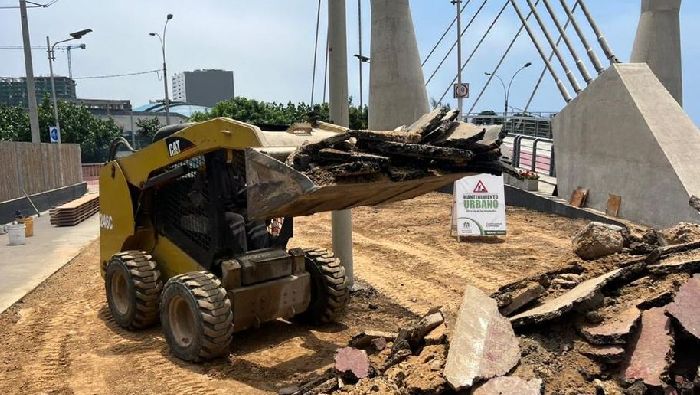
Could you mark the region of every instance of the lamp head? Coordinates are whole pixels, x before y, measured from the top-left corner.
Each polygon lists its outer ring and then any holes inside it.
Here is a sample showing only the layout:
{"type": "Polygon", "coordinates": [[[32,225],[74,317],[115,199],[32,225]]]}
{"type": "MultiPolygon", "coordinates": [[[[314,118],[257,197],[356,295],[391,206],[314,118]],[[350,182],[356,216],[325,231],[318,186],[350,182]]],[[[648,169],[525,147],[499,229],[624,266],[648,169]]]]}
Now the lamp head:
{"type": "Polygon", "coordinates": [[[150,36],[154,37],[157,36],[157,34],[153,32],[149,33],[149,37],[150,36]]]}
{"type": "Polygon", "coordinates": [[[173,14],[169,13],[170,14],[167,14],[166,20],[170,20],[173,19],[173,14]]]}
{"type": "Polygon", "coordinates": [[[81,38],[87,34],[93,31],[92,29],[84,29],[77,32],[71,33],[70,32],[70,36],[74,39],[79,39],[81,38]]]}
{"type": "Polygon", "coordinates": [[[532,66],[532,62],[527,62],[524,66],[524,68],[526,68],[532,66]]]}

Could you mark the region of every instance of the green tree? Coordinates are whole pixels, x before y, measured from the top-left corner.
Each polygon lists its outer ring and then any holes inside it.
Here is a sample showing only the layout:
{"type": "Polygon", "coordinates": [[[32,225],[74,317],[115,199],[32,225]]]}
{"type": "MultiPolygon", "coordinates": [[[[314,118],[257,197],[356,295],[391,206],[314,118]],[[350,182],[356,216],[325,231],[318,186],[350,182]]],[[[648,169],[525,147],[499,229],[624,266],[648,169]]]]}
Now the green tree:
{"type": "Polygon", "coordinates": [[[138,119],[136,122],[136,126],[139,128],[138,133],[151,139],[162,126],[158,118],[154,117],[149,119],[138,119]]]}
{"type": "MultiPolygon", "coordinates": [[[[196,113],[191,117],[190,121],[199,122],[220,117],[228,117],[243,122],[254,124],[290,125],[296,122],[308,121],[312,108],[308,103],[290,103],[285,104],[274,102],[266,102],[240,97],[218,103],[207,113],[196,113]]],[[[362,109],[352,105],[352,99],[350,99],[350,128],[355,129],[366,129],[368,111],[366,106],[362,109]]],[[[319,121],[330,122],[330,113],[328,103],[315,105],[314,110],[319,121]]]]}
{"type": "MultiPolygon", "coordinates": [[[[83,162],[101,162],[106,161],[110,143],[122,134],[121,128],[112,120],[103,120],[94,116],[85,107],[61,100],[58,104],[59,117],[61,124],[61,142],[69,144],[80,144],[83,162]]],[[[27,111],[23,108],[0,105],[0,140],[11,141],[31,141],[31,133],[27,111]]],[[[39,120],[41,135],[41,142],[50,142],[48,132],[49,127],[54,125],[53,109],[47,96],[39,105],[39,120]]]]}

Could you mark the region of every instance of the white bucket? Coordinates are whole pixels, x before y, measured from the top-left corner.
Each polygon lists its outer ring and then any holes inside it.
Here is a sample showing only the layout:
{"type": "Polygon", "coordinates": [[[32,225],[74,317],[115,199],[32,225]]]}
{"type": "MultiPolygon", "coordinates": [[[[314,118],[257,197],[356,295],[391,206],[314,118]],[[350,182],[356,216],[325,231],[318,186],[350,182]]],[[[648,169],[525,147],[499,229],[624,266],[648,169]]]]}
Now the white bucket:
{"type": "Polygon", "coordinates": [[[9,240],[9,245],[12,246],[18,245],[22,245],[26,244],[25,229],[25,224],[11,224],[6,226],[8,232],[9,240]]]}

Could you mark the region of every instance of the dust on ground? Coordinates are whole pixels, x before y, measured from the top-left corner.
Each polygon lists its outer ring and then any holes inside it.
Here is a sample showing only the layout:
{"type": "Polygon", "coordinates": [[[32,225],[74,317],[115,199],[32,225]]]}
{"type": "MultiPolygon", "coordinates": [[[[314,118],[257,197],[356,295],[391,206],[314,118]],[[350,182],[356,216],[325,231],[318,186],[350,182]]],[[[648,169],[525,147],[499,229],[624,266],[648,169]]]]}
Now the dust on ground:
{"type": "MultiPolygon", "coordinates": [[[[198,365],[181,362],[169,355],[166,343],[159,327],[139,332],[128,332],[118,327],[110,317],[98,268],[98,243],[94,242],[69,264],[0,316],[0,392],[9,394],[20,393],[220,393],[250,394],[275,392],[286,386],[306,381],[331,366],[336,348],[344,347],[352,336],[366,329],[393,331],[435,306],[441,305],[453,310],[459,305],[464,287],[468,282],[490,293],[511,282],[568,265],[578,260],[571,251],[570,238],[585,222],[517,209],[508,208],[509,234],[498,242],[458,243],[449,233],[451,197],[447,195],[432,194],[380,208],[361,208],[353,211],[354,225],[355,274],[361,285],[366,284],[367,289],[354,294],[346,317],[337,325],[316,328],[294,325],[280,320],[234,336],[232,351],[227,359],[198,365]]],[[[330,213],[296,220],[294,246],[330,247],[330,213]]]]}

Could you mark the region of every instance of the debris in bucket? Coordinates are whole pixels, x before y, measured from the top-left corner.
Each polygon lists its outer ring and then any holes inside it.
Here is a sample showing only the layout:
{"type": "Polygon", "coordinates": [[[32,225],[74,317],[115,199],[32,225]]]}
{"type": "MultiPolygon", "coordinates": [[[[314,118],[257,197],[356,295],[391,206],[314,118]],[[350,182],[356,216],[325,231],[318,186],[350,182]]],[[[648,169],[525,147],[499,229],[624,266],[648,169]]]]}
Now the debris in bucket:
{"type": "Polygon", "coordinates": [[[319,185],[325,185],[358,181],[377,180],[406,181],[444,173],[490,173],[500,175],[503,171],[507,171],[505,163],[501,162],[501,146],[503,135],[497,140],[484,140],[485,130],[474,133],[471,126],[457,121],[459,111],[449,111],[445,109],[437,109],[423,117],[410,126],[398,131],[349,131],[340,135],[331,137],[314,144],[307,144],[299,148],[287,161],[288,165],[305,174],[319,185]]]}

